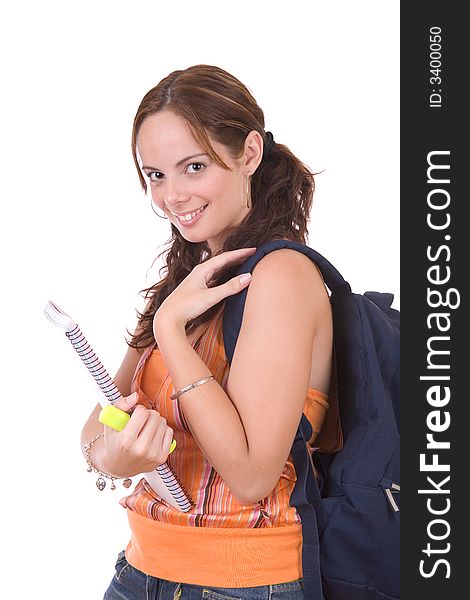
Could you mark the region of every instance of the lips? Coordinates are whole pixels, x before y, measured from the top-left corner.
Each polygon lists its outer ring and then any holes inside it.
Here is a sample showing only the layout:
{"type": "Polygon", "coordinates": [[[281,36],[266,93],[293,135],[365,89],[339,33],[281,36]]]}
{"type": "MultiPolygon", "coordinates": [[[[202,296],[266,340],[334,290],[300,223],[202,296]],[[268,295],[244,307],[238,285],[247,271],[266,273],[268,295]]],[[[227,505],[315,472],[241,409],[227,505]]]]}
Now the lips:
{"type": "Polygon", "coordinates": [[[178,221],[182,226],[187,226],[192,225],[198,221],[203,212],[207,207],[209,205],[205,205],[193,211],[182,214],[178,214],[172,213],[178,221]]]}

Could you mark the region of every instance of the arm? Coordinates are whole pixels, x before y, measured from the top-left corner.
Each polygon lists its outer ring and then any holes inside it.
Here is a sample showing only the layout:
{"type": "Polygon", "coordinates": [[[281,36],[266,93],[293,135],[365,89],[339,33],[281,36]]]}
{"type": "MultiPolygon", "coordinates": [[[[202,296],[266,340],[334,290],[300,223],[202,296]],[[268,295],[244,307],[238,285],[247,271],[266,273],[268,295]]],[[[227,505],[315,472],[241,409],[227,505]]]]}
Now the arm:
{"type": "MultiPolygon", "coordinates": [[[[243,321],[231,367],[226,393],[215,381],[198,387],[181,396],[179,402],[196,441],[211,463],[241,503],[250,504],[264,497],[273,489],[286,463],[302,412],[309,383],[312,349],[317,334],[327,320],[331,319],[328,297],[320,276],[310,259],[292,250],[277,250],[263,258],[255,269],[247,296],[243,321]]],[[[209,375],[209,370],[187,341],[183,328],[168,312],[156,317],[155,330],[159,346],[176,389],[209,375]]]]}

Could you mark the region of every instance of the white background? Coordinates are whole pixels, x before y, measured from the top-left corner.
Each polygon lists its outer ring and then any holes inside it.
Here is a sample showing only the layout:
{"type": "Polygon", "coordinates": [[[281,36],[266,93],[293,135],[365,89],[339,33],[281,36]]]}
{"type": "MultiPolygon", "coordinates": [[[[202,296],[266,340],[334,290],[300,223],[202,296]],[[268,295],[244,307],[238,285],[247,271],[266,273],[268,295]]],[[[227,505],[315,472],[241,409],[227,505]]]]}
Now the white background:
{"type": "Polygon", "coordinates": [[[0,16],[0,47],[2,59],[1,150],[2,366],[3,390],[2,398],[1,473],[3,579],[13,582],[9,598],[100,599],[112,576],[115,556],[127,543],[129,534],[125,512],[118,504],[122,488],[97,492],[94,475],[87,474],[79,446],[80,430],[100,393],[63,333],[48,322],[42,312],[50,297],[74,317],[111,374],[115,373],[126,350],[124,335],[135,323],[135,307],[143,307],[138,291],[155,282],[156,270],[150,266],[169,234],[168,224],[154,216],[140,188],[130,153],[131,123],[142,96],[170,71],[201,63],[215,64],[233,73],[249,87],[265,113],[267,128],[315,171],[319,171],[310,228],[310,244],[333,261],[358,293],[371,289],[394,292],[399,308],[399,3],[367,0],[265,2],[239,1],[128,2],[107,0],[77,3],[47,1],[4,3],[0,16]]]}

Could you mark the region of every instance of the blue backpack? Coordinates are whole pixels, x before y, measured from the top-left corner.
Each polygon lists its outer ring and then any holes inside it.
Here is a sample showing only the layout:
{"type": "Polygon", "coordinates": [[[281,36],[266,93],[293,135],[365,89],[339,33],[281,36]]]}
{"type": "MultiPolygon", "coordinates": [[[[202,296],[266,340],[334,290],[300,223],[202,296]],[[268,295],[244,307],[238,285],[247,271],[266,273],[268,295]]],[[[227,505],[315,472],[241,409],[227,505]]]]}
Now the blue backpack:
{"type": "MultiPolygon", "coordinates": [[[[399,554],[400,521],[399,516],[399,365],[400,313],[391,307],[393,294],[366,291],[364,295],[352,293],[350,286],[330,263],[313,249],[296,242],[277,240],[262,244],[252,256],[238,269],[238,273],[252,272],[257,263],[269,252],[282,248],[294,249],[310,257],[318,266],[329,289],[333,316],[335,368],[327,421],[339,420],[342,437],[341,447],[321,449],[321,432],[315,443],[321,450],[310,453],[307,444],[312,434],[312,426],[303,414],[291,451],[298,481],[290,497],[290,506],[295,506],[301,518],[303,539],[302,560],[305,597],[309,600],[377,600],[396,599],[400,597],[399,554]],[[315,466],[319,480],[315,477],[312,462],[315,466]],[[336,400],[336,418],[332,400],[336,400]]],[[[231,361],[241,324],[247,289],[225,300],[223,331],[226,356],[231,361]]]]}

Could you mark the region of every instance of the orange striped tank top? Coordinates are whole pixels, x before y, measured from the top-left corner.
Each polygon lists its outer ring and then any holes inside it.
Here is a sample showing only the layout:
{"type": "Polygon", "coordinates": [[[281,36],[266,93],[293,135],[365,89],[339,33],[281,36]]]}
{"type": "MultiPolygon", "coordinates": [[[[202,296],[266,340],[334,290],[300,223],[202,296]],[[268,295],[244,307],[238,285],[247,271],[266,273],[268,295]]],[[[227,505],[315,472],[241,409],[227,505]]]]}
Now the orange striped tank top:
{"type": "MultiPolygon", "coordinates": [[[[136,568],[150,575],[179,582],[222,587],[250,587],[291,581],[302,577],[301,556],[302,537],[300,519],[295,508],[289,506],[289,498],[296,481],[295,471],[290,456],[276,485],[270,494],[258,502],[247,506],[240,504],[196,444],[177,401],[169,399],[174,390],[159,350],[152,347],[145,350],[137,366],[132,383],[132,391],[138,392],[140,404],[159,411],[173,430],[177,445],[175,451],[167,458],[167,463],[193,501],[194,507],[185,513],[173,507],[154,492],[144,479],[138,483],[133,493],[121,500],[121,504],[127,509],[132,535],[126,551],[127,560],[136,568]]],[[[229,371],[229,364],[224,351],[222,324],[223,312],[219,312],[209,324],[206,330],[193,346],[221,386],[225,389],[229,371]]],[[[328,396],[322,392],[308,388],[304,411],[316,432],[320,431],[328,406],[328,396]]]]}

